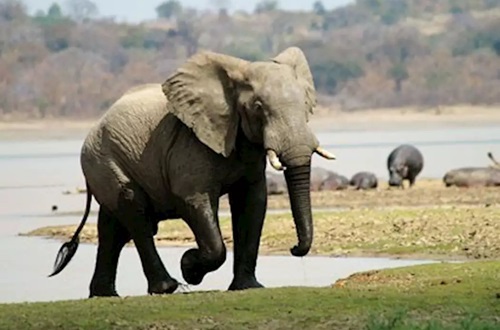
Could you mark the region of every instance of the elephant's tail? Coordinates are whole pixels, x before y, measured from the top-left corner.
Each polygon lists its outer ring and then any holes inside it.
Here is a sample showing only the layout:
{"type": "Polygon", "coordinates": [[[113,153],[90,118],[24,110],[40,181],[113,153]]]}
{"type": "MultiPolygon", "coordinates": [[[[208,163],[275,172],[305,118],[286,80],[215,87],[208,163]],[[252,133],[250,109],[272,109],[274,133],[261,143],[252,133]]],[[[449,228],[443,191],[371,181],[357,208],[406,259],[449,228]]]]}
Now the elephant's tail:
{"type": "Polygon", "coordinates": [[[57,255],[52,274],[48,275],[51,277],[61,272],[68,264],[75,254],[79,244],[79,235],[84,226],[89,215],[92,199],[92,195],[91,191],[87,182],[86,183],[87,197],[85,211],[82,219],[77,229],[70,240],[62,245],[57,255]]]}

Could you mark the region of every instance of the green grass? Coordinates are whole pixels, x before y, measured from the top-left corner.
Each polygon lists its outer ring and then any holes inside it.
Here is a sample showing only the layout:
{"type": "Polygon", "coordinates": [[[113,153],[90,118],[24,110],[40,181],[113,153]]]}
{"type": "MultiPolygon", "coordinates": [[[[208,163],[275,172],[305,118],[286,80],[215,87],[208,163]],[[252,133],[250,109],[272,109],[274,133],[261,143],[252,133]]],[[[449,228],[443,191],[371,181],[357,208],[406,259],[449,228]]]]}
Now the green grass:
{"type": "Polygon", "coordinates": [[[457,264],[446,263],[358,273],[327,288],[285,288],[250,290],[239,292],[199,292],[166,296],[93,299],[47,303],[0,304],[0,329],[302,329],[500,329],[500,262],[492,261],[457,264]]]}

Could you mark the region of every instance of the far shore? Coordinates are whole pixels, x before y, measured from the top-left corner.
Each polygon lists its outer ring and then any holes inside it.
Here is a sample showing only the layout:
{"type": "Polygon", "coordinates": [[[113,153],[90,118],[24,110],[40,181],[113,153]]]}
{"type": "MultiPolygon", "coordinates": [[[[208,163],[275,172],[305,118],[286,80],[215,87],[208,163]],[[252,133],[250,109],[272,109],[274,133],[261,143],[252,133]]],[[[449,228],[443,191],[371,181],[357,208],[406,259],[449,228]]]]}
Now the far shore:
{"type": "MultiPolygon", "coordinates": [[[[327,131],[340,129],[345,130],[365,129],[376,130],[409,128],[416,129],[432,126],[460,126],[500,124],[500,106],[464,106],[441,107],[432,109],[403,108],[364,110],[345,112],[322,107],[318,107],[315,115],[311,116],[310,125],[315,131],[327,131]]],[[[8,139],[17,138],[67,138],[84,136],[89,129],[97,122],[100,118],[74,119],[67,119],[59,118],[43,119],[11,120],[3,118],[0,122],[0,138],[8,139]]]]}

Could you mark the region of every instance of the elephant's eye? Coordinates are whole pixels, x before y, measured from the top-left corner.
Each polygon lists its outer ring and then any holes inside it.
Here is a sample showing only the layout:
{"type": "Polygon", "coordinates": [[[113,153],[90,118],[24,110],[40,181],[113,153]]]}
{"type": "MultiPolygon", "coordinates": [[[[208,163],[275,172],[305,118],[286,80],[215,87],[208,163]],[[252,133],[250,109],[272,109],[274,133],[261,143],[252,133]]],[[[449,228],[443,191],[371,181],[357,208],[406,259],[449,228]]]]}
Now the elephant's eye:
{"type": "Polygon", "coordinates": [[[253,105],[253,110],[259,112],[261,112],[263,110],[263,106],[261,102],[259,101],[255,101],[253,105]]]}

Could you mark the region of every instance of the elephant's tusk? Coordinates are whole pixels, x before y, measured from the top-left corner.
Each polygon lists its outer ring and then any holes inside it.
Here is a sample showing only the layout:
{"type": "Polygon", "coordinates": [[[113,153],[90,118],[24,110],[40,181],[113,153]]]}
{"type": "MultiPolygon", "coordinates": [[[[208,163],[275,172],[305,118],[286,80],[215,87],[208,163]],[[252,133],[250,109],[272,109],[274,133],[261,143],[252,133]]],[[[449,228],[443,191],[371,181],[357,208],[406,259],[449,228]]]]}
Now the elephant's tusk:
{"type": "Polygon", "coordinates": [[[267,155],[269,159],[269,162],[273,168],[279,171],[281,171],[285,169],[279,160],[276,153],[272,150],[270,148],[267,152],[267,155]]]}
{"type": "Polygon", "coordinates": [[[317,147],[315,151],[317,154],[327,159],[332,160],[336,159],[336,156],[332,153],[320,147],[317,147]]]}

